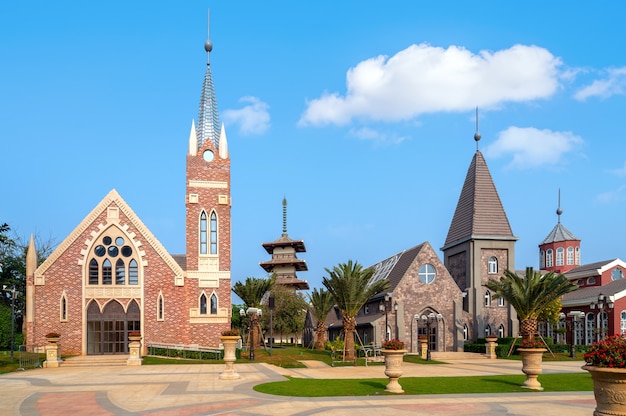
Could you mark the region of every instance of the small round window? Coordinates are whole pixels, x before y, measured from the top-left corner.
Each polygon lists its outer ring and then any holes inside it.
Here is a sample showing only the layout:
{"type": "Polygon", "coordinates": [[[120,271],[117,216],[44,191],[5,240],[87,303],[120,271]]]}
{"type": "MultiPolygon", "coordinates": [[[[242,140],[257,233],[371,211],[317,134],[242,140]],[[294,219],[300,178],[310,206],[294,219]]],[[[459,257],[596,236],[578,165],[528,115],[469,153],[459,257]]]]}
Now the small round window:
{"type": "Polygon", "coordinates": [[[434,267],[430,264],[425,264],[420,266],[419,271],[419,280],[423,283],[429,284],[433,282],[435,280],[436,276],[436,272],[434,267]]]}
{"type": "Polygon", "coordinates": [[[119,252],[119,251],[118,247],[114,246],[111,246],[108,248],[108,252],[111,257],[114,257],[118,256],[119,252]]]}
{"type": "Polygon", "coordinates": [[[129,246],[123,246],[121,250],[121,252],[124,257],[128,257],[132,255],[132,248],[129,246]]]}
{"type": "Polygon", "coordinates": [[[102,242],[103,240],[103,244],[108,246],[109,245],[112,243],[112,238],[108,236],[104,236],[102,242]]]}
{"type": "Polygon", "coordinates": [[[120,237],[117,237],[115,240],[116,245],[121,246],[123,246],[125,242],[124,238],[120,237]]]}
{"type": "Polygon", "coordinates": [[[106,251],[105,247],[101,245],[99,245],[95,247],[94,251],[96,255],[96,256],[101,257],[105,255],[106,251]]]}

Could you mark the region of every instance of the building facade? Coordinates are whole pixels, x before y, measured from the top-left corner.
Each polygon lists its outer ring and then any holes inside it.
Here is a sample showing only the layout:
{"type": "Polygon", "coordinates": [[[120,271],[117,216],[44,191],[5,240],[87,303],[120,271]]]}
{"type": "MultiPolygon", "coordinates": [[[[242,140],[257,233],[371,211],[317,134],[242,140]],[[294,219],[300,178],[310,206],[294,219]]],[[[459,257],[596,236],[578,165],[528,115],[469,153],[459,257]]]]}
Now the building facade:
{"type": "Polygon", "coordinates": [[[230,327],[231,303],[231,232],[230,159],[224,126],[220,125],[210,65],[211,41],[206,41],[207,64],[202,89],[197,127],[193,121],[188,143],[181,141],[181,150],[188,146],[186,161],[186,254],[171,255],[115,190],[111,190],[37,269],[33,240],[28,252],[25,330],[26,344],[45,345],[45,333],[54,332],[61,334],[62,353],[78,355],[128,354],[128,333],[138,331],[142,334],[144,350],[150,342],[159,342],[218,347],[220,333],[230,327]]]}
{"type": "MultiPolygon", "coordinates": [[[[474,342],[478,338],[494,334],[501,337],[517,335],[518,323],[515,311],[501,299],[496,300],[483,285],[490,279],[499,278],[506,269],[514,270],[515,237],[482,153],[477,150],[470,164],[444,246],[442,262],[427,241],[388,258],[372,266],[376,271],[372,279],[389,279],[390,285],[388,292],[375,295],[361,310],[356,317],[359,342],[379,344],[386,339],[395,338],[402,340],[410,351],[417,352],[417,337],[424,334],[428,337],[430,351],[462,351],[464,342],[474,342]]],[[[331,340],[341,335],[342,323],[337,311],[332,311],[326,321],[331,340]]],[[[477,133],[474,138],[477,142],[481,138],[477,133]]]]}
{"type": "Polygon", "coordinates": [[[626,333],[626,280],[624,276],[626,269],[626,263],[619,258],[584,264],[581,264],[581,240],[561,224],[562,211],[559,203],[557,224],[539,246],[539,260],[541,268],[547,272],[563,273],[569,280],[577,285],[578,289],[563,296],[561,318],[556,326],[545,323],[541,325],[540,331],[543,335],[552,337],[558,343],[578,345],[591,345],[607,336],[626,333]]]}

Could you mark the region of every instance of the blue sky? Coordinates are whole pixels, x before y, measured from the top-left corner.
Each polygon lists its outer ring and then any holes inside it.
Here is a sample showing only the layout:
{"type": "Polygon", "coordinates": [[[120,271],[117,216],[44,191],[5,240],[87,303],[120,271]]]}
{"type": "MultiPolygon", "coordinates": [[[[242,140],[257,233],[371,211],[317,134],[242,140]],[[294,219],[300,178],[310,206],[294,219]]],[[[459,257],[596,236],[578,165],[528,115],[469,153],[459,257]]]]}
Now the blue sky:
{"type": "Polygon", "coordinates": [[[620,1],[588,2],[478,2],[358,1],[335,2],[242,1],[146,2],[21,2],[0,5],[0,137],[3,173],[0,218],[22,237],[33,233],[60,243],[113,187],[172,254],[184,253],[185,158],[191,121],[196,118],[206,60],[207,10],[211,11],[212,70],[221,117],[226,127],[232,166],[232,282],[265,275],[258,263],[269,258],[260,243],[276,240],[282,231],[282,198],[288,199],[288,234],[306,242],[308,271],[298,276],[318,288],[325,269],[352,258],[366,266],[428,240],[437,251],[445,240],[467,169],[475,151],[475,107],[479,107],[480,148],[486,159],[516,237],[516,269],[538,265],[538,245],[556,224],[557,194],[561,188],[562,223],[581,240],[583,263],[626,257],[623,237],[626,233],[626,116],[626,3],[620,1]]]}

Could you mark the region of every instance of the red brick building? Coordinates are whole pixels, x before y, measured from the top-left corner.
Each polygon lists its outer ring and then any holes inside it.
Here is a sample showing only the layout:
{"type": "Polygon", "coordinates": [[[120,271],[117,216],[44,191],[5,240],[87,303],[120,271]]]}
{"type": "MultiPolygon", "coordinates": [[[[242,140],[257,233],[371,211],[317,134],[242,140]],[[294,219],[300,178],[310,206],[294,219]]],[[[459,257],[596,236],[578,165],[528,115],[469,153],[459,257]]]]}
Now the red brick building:
{"type": "MultiPolygon", "coordinates": [[[[212,44],[206,41],[207,65],[202,90],[197,128],[192,121],[186,163],[186,255],[173,255],[169,253],[116,191],[112,189],[42,264],[36,269],[35,247],[32,240],[28,255],[25,330],[26,344],[45,345],[45,334],[52,332],[60,333],[63,354],[90,355],[128,353],[128,332],[141,331],[144,347],[151,342],[218,346],[220,331],[230,328],[231,300],[231,215],[230,160],[224,127],[220,129],[218,112],[209,60],[212,44]]],[[[181,140],[181,158],[187,145],[181,140]]]]}
{"type": "Polygon", "coordinates": [[[580,265],[581,241],[561,224],[562,211],[559,204],[557,211],[558,219],[557,224],[543,242],[539,245],[540,265],[543,270],[561,273],[578,286],[578,290],[563,296],[561,319],[556,328],[550,325],[543,324],[540,329],[543,334],[554,338],[556,342],[578,345],[590,345],[608,335],[622,334],[626,333],[626,280],[624,276],[626,263],[619,259],[606,260],[580,265]]]}

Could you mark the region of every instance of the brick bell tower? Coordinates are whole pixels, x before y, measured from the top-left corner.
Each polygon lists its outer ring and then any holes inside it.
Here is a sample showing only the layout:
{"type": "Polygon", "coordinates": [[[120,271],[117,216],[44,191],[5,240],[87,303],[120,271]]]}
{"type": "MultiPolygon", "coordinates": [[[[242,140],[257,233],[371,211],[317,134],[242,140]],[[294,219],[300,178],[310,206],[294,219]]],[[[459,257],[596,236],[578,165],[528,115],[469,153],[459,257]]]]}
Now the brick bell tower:
{"type": "MultiPolygon", "coordinates": [[[[230,314],[231,290],[230,276],[231,256],[231,227],[230,160],[224,126],[219,127],[219,116],[209,60],[212,44],[209,37],[204,46],[207,53],[207,64],[202,88],[197,125],[192,121],[186,165],[186,263],[187,277],[193,285],[193,279],[197,280],[197,293],[204,292],[208,297],[212,293],[217,295],[219,305],[217,315],[230,314]]],[[[224,323],[222,319],[209,321],[215,323],[224,323]]],[[[207,315],[211,315],[214,308],[213,303],[207,315]]]]}

